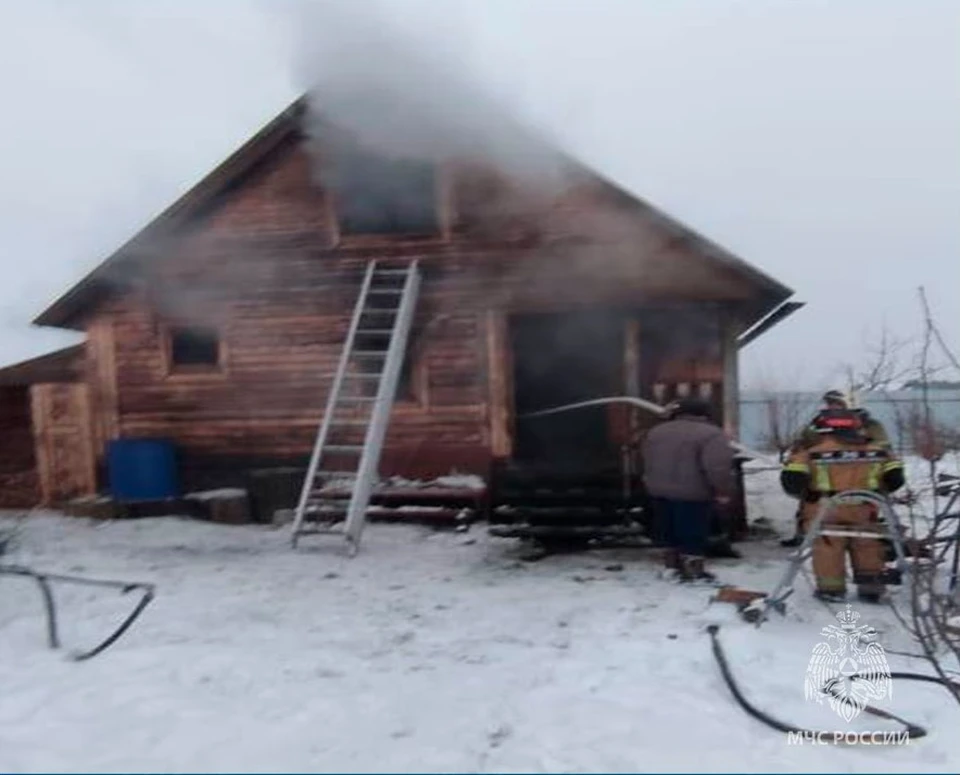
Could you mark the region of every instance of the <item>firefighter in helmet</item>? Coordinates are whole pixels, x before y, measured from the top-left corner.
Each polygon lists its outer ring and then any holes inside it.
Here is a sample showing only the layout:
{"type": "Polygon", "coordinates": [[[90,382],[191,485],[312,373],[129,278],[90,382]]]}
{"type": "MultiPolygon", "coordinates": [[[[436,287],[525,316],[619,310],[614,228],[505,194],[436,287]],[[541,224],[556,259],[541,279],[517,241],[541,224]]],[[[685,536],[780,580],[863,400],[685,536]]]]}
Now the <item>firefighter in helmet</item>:
{"type": "Polygon", "coordinates": [[[819,441],[818,420],[824,413],[846,410],[852,411],[860,416],[864,435],[872,442],[889,447],[890,443],[885,427],[864,409],[860,408],[851,408],[849,399],[839,390],[830,390],[823,395],[822,400],[823,407],[804,429],[795,443],[798,447],[811,446],[819,441]]]}
{"type": "MultiPolygon", "coordinates": [[[[821,438],[818,428],[818,421],[826,413],[848,410],[855,413],[860,417],[864,435],[871,442],[887,448],[891,447],[886,428],[863,408],[852,409],[846,396],[839,390],[829,390],[821,397],[822,407],[798,436],[791,448],[792,454],[802,449],[807,449],[817,444],[821,438]]],[[[780,542],[783,547],[795,547],[801,545],[803,538],[802,508],[796,513],[796,531],[793,537],[780,542]]]]}
{"type": "MultiPolygon", "coordinates": [[[[803,525],[805,531],[819,511],[821,499],[847,490],[868,490],[883,494],[895,492],[905,483],[903,463],[893,456],[889,446],[872,439],[865,428],[863,415],[853,410],[836,408],[820,412],[814,424],[817,435],[816,444],[795,448],[781,470],[781,485],[787,494],[800,499],[803,525]]],[[[855,581],[860,599],[865,602],[878,602],[883,594],[884,547],[881,539],[862,538],[818,537],[813,544],[813,564],[818,597],[831,600],[843,600],[846,593],[845,559],[849,546],[855,581]]],[[[843,504],[824,517],[824,523],[864,529],[868,532],[877,529],[877,513],[870,504],[843,504]]]]}

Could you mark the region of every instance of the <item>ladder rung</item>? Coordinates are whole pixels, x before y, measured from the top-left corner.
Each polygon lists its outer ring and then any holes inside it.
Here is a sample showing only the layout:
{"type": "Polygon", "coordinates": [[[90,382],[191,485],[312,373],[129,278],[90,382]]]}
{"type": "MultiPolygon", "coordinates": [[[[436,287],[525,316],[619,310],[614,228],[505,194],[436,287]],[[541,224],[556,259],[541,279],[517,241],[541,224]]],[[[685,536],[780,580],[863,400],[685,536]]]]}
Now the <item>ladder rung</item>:
{"type": "Polygon", "coordinates": [[[373,314],[394,315],[398,313],[398,308],[394,307],[389,308],[364,308],[361,312],[362,315],[373,314]]]}
{"type": "Polygon", "coordinates": [[[833,537],[862,538],[873,539],[883,539],[887,537],[885,534],[862,531],[836,530],[820,530],[818,536],[833,537]]]}
{"type": "Polygon", "coordinates": [[[886,531],[880,530],[863,530],[859,525],[832,524],[822,526],[819,532],[826,533],[830,531],[834,531],[839,533],[848,532],[872,533],[881,537],[889,537],[889,535],[886,531]]]}
{"type": "MultiPolygon", "coordinates": [[[[343,374],[343,379],[378,379],[382,376],[382,372],[370,373],[360,373],[353,372],[343,374]]],[[[333,373],[320,374],[320,379],[332,379],[337,375],[333,373]]]]}
{"type": "Polygon", "coordinates": [[[334,504],[324,499],[316,499],[307,503],[305,513],[315,521],[332,520],[342,516],[345,511],[342,502],[334,504]]]}
{"type": "Polygon", "coordinates": [[[356,471],[341,471],[319,470],[315,474],[315,478],[320,477],[340,479],[356,478],[356,471]]]}
{"type": "Polygon", "coordinates": [[[342,396],[338,398],[338,402],[375,402],[377,397],[356,396],[342,396]]]}
{"type": "Polygon", "coordinates": [[[363,447],[362,445],[341,445],[329,444],[324,446],[323,451],[345,452],[362,451],[363,447]]]}
{"type": "Polygon", "coordinates": [[[375,269],[374,275],[391,275],[395,276],[402,275],[406,275],[409,273],[409,269],[406,268],[402,269],[392,269],[387,268],[383,269],[375,269]]]}
{"type": "Polygon", "coordinates": [[[386,335],[390,335],[393,333],[393,329],[360,329],[355,333],[360,334],[386,335]]]}
{"type": "Polygon", "coordinates": [[[342,527],[331,527],[327,528],[313,528],[305,529],[301,528],[296,534],[297,537],[315,535],[343,535],[344,533],[342,527]]]}
{"type": "Polygon", "coordinates": [[[343,425],[348,426],[364,426],[369,424],[369,420],[365,419],[364,420],[352,419],[346,419],[342,420],[332,420],[330,424],[333,426],[343,425]]]}
{"type": "Polygon", "coordinates": [[[384,350],[355,350],[350,354],[354,356],[365,357],[386,357],[388,351],[384,350]]]}
{"type": "Polygon", "coordinates": [[[403,295],[403,289],[389,288],[369,288],[367,292],[368,295],[374,294],[379,295],[403,295]]]}

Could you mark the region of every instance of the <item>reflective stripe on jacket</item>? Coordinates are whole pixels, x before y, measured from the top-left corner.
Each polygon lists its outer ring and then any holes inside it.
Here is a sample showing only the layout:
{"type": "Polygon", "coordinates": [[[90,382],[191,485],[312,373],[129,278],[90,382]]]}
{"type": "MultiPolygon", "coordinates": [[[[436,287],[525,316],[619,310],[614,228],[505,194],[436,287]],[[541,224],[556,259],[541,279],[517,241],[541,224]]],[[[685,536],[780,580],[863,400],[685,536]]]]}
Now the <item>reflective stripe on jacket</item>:
{"type": "Polygon", "coordinates": [[[863,489],[879,492],[890,492],[902,486],[904,469],[902,462],[893,456],[889,448],[873,443],[857,444],[841,440],[832,435],[821,436],[819,443],[809,448],[795,450],[786,461],[782,469],[781,481],[786,491],[799,497],[803,492],[830,494],[848,490],[863,489]]]}

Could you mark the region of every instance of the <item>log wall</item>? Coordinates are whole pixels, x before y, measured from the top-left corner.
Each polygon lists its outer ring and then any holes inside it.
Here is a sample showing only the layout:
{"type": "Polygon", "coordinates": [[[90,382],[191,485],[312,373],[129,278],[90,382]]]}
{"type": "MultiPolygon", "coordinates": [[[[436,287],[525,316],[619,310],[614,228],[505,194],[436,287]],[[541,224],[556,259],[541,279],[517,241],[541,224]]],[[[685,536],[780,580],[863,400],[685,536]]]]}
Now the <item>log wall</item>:
{"type": "Polygon", "coordinates": [[[0,387],[0,508],[30,508],[39,501],[39,493],[30,406],[29,388],[24,386],[0,387]]]}
{"type": "Polygon", "coordinates": [[[580,176],[561,189],[544,192],[517,185],[478,167],[447,167],[445,232],[433,238],[339,238],[332,200],[319,185],[303,144],[291,143],[279,149],[178,238],[148,250],[130,290],[101,304],[89,318],[88,380],[96,449],[112,436],[165,436],[176,441],[190,461],[246,457],[251,460],[301,460],[309,453],[326,398],[327,376],[334,371],[365,264],[374,257],[399,263],[419,258],[426,274],[411,347],[413,382],[410,398],[396,403],[382,469],[407,476],[432,476],[456,470],[484,474],[493,457],[509,454],[509,349],[507,322],[510,313],[602,306],[639,310],[649,305],[682,302],[733,304],[749,300],[753,292],[740,278],[699,256],[691,247],[600,182],[580,176]],[[174,373],[168,356],[171,325],[215,326],[221,337],[221,362],[215,370],[174,373]]]}

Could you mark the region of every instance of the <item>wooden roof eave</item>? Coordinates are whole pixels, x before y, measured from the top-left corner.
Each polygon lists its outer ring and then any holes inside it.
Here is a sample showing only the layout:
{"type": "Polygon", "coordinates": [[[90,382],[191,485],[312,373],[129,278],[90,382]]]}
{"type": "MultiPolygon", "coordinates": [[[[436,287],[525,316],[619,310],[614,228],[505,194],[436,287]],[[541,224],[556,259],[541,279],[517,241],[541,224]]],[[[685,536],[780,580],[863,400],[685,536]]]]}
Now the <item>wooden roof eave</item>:
{"type": "Polygon", "coordinates": [[[85,343],[81,343],[10,365],[0,369],[0,386],[27,386],[40,383],[71,382],[78,381],[82,377],[83,359],[85,351],[85,343]]]}

